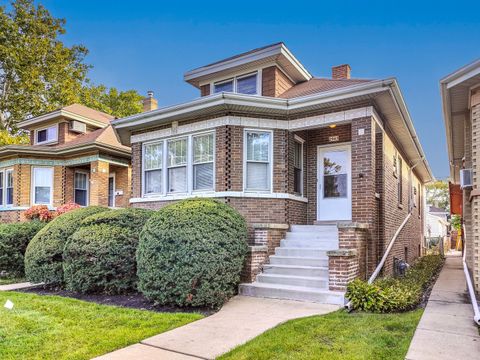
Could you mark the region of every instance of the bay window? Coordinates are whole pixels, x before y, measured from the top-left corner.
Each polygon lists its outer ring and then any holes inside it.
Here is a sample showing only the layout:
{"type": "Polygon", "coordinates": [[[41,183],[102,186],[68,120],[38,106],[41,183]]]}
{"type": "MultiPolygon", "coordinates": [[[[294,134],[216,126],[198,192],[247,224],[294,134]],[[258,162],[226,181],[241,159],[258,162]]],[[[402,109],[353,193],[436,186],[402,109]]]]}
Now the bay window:
{"type": "Polygon", "coordinates": [[[163,160],[163,142],[157,142],[159,143],[149,144],[145,145],[144,158],[144,194],[158,194],[163,192],[163,174],[162,170],[163,160]]]}
{"type": "Polygon", "coordinates": [[[84,172],[75,172],[74,179],[74,199],[75,203],[81,206],[87,206],[88,204],[88,174],[84,172]]]}
{"type": "Polygon", "coordinates": [[[245,133],[246,162],[245,171],[245,190],[262,191],[267,191],[271,190],[271,142],[272,136],[271,132],[261,131],[251,131],[247,130],[245,133]]]}
{"type": "Polygon", "coordinates": [[[59,126],[55,125],[50,127],[42,129],[39,129],[35,131],[35,143],[37,144],[41,144],[54,142],[58,141],[58,127],[59,126]]]}
{"type": "Polygon", "coordinates": [[[183,138],[176,140],[172,140],[168,142],[168,192],[186,192],[187,188],[187,138],[183,138]]]}
{"type": "Polygon", "coordinates": [[[214,142],[213,133],[196,136],[193,137],[193,190],[212,190],[214,177],[213,171],[214,167],[214,142]]]}
{"type": "Polygon", "coordinates": [[[53,168],[49,167],[37,167],[33,169],[33,187],[32,185],[33,193],[33,205],[52,205],[53,183],[53,168]]]}
{"type": "Polygon", "coordinates": [[[0,207],[13,205],[13,169],[5,169],[0,171],[0,207]]]}

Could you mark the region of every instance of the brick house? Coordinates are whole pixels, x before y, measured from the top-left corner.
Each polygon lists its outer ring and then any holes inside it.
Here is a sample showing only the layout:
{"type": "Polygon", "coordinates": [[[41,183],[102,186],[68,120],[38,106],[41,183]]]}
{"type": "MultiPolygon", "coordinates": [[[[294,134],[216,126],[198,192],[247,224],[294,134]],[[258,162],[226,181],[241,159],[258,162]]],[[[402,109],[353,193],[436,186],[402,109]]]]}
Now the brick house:
{"type": "Polygon", "coordinates": [[[394,233],[410,211],[414,214],[401,234],[385,267],[387,274],[393,271],[394,258],[411,262],[422,253],[423,225],[423,186],[432,176],[398,85],[396,79],[368,80],[351,78],[349,64],[333,67],[331,78],[315,78],[281,42],[254,50],[189,71],[184,76],[184,80],[198,89],[200,97],[189,102],[157,109],[111,122],[122,143],[132,147],[132,206],[157,209],[176,200],[194,197],[210,197],[228,203],[237,209],[248,221],[250,249],[240,289],[243,294],[342,303],[346,283],[356,277],[364,278],[373,271],[394,233]]]}
{"type": "Polygon", "coordinates": [[[114,117],[78,104],[74,104],[49,113],[20,122],[18,127],[30,133],[30,145],[11,145],[0,147],[0,219],[3,223],[23,220],[23,211],[34,205],[45,205],[52,209],[69,202],[74,202],[83,206],[92,205],[99,205],[115,207],[125,207],[129,205],[131,183],[130,148],[119,143],[110,124],[114,117]]]}
{"type": "Polygon", "coordinates": [[[444,78],[440,82],[442,98],[443,112],[445,123],[450,169],[450,180],[451,212],[462,215],[465,228],[466,259],[476,292],[480,291],[480,223],[478,217],[480,210],[480,180],[478,170],[480,159],[478,151],[480,144],[480,134],[478,130],[480,126],[480,59],[461,68],[444,78]],[[472,175],[465,177],[465,181],[461,184],[460,172],[463,168],[472,175]]]}

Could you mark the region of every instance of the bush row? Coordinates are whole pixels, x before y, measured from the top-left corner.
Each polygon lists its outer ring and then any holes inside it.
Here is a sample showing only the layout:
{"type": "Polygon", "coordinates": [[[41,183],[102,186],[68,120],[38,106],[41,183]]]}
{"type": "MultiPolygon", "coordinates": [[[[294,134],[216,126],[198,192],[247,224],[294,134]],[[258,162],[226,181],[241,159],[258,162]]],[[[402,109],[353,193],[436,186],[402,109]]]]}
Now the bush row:
{"type": "Polygon", "coordinates": [[[6,224],[0,224],[0,273],[4,273],[12,277],[24,277],[24,255],[28,244],[38,231],[44,227],[46,223],[39,221],[30,221],[26,222],[6,224]]]}
{"type": "Polygon", "coordinates": [[[130,292],[139,289],[148,298],[159,304],[201,306],[219,306],[235,293],[247,248],[247,229],[245,221],[238,212],[229,206],[209,199],[194,199],[172,204],[156,212],[139,209],[109,210],[101,207],[90,207],[72,211],[56,218],[43,228],[29,244],[25,257],[26,276],[29,280],[84,293],[100,292],[109,294],[130,292]]]}
{"type": "Polygon", "coordinates": [[[427,255],[417,260],[415,264],[407,270],[405,276],[396,278],[390,277],[380,279],[371,284],[361,280],[357,279],[348,284],[346,296],[350,301],[353,309],[364,311],[380,313],[391,312],[398,312],[410,310],[416,307],[422,300],[424,291],[428,288],[435,274],[437,274],[443,265],[443,257],[439,255],[427,255]]]}

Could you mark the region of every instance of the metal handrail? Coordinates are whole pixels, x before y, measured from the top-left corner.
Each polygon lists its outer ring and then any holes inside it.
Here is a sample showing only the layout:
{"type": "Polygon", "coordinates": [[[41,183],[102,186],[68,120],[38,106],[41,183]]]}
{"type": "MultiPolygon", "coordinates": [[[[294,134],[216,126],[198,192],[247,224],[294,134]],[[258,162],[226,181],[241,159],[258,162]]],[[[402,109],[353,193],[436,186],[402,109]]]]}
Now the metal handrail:
{"type": "Polygon", "coordinates": [[[408,221],[411,216],[412,212],[409,212],[409,213],[395,233],[386,250],[380,262],[377,266],[375,270],[370,277],[367,284],[371,284],[376,278],[380,272],[383,267],[388,256],[398,236],[408,221]]]}
{"type": "Polygon", "coordinates": [[[467,286],[469,292],[470,298],[474,312],[474,316],[473,321],[478,325],[480,325],[480,313],[475,293],[471,279],[468,267],[466,263],[466,237],[467,233],[464,224],[462,224],[463,233],[463,237],[464,241],[463,246],[464,251],[463,252],[462,260],[464,272],[466,278],[467,286]]]}

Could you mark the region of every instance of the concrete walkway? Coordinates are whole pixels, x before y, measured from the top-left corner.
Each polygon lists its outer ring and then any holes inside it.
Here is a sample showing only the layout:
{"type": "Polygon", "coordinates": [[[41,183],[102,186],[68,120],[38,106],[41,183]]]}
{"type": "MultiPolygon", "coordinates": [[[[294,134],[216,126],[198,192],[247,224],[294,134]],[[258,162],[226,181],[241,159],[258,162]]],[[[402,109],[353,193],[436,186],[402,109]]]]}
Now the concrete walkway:
{"type": "Polygon", "coordinates": [[[38,286],[43,284],[33,284],[29,282],[22,282],[24,283],[19,283],[4,285],[0,285],[0,291],[13,291],[17,290],[26,289],[38,286]]]}
{"type": "Polygon", "coordinates": [[[407,360],[427,360],[460,359],[464,360],[473,359],[480,360],[480,341],[479,330],[473,321],[473,312],[466,288],[466,284],[462,264],[462,260],[459,254],[447,255],[446,263],[433,289],[423,315],[416,330],[406,357],[407,360]]]}
{"type": "Polygon", "coordinates": [[[270,299],[241,296],[236,296],[217,313],[211,316],[184,326],[152,337],[144,340],[139,343],[96,358],[103,360],[131,359],[142,360],[153,360],[157,359],[168,360],[213,359],[250,340],[267,330],[279,324],[291,319],[332,312],[340,308],[339,306],[294,301],[270,299]]]}

